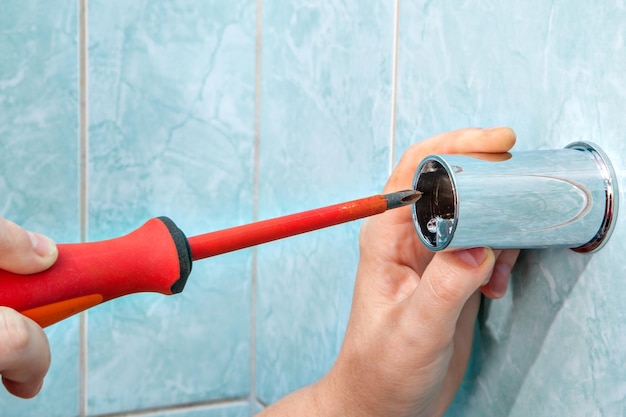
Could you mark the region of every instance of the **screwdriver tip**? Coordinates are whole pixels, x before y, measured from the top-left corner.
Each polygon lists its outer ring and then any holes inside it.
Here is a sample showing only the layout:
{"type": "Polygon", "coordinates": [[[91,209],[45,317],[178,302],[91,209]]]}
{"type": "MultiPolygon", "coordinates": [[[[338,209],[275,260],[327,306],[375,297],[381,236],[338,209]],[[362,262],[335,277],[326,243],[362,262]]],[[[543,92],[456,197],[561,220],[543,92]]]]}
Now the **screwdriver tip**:
{"type": "Polygon", "coordinates": [[[396,192],[384,195],[384,196],[387,201],[387,210],[396,208],[416,203],[422,196],[424,194],[420,191],[414,190],[405,190],[396,192]]]}

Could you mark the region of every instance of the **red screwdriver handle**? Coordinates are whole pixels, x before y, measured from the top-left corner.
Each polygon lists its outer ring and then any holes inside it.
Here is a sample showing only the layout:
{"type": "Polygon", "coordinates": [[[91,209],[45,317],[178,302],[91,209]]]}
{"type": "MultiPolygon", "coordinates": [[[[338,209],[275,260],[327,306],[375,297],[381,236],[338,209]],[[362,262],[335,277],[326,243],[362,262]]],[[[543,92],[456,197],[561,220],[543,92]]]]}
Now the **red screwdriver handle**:
{"type": "Polygon", "coordinates": [[[10,307],[33,319],[43,327],[50,325],[95,305],[125,295],[141,292],[155,292],[169,295],[181,292],[191,271],[192,264],[191,253],[188,242],[182,231],[167,217],[152,218],[138,229],[124,236],[99,242],[57,245],[59,253],[56,263],[46,271],[29,275],[20,275],[0,270],[0,305],[10,307]]]}

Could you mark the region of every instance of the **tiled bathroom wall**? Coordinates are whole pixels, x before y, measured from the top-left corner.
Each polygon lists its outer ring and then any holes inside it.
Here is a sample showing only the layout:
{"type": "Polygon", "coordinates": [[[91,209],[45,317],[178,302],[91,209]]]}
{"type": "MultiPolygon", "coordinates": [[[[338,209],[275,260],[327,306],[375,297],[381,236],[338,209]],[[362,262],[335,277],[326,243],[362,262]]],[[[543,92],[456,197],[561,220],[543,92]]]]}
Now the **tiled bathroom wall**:
{"type": "MultiPolygon", "coordinates": [[[[609,154],[621,180],[624,166],[626,119],[626,4],[622,1],[433,2],[421,1],[233,1],[5,0],[0,7],[0,215],[62,242],[103,239],[124,234],[154,216],[167,215],[190,235],[369,195],[380,191],[392,166],[409,145],[440,132],[467,126],[509,125],[517,131],[519,150],[560,148],[575,140],[593,140],[609,154]]],[[[247,416],[322,375],[333,363],[346,325],[358,255],[358,222],[198,262],[183,293],[173,297],[145,293],[121,298],[47,329],[54,361],[41,395],[27,402],[0,393],[0,416],[41,417],[132,416],[224,417],[247,416]]],[[[448,416],[625,415],[626,314],[623,307],[625,243],[622,215],[610,243],[595,255],[580,255],[568,250],[524,251],[513,274],[510,291],[504,299],[483,304],[471,366],[448,416]]]]}

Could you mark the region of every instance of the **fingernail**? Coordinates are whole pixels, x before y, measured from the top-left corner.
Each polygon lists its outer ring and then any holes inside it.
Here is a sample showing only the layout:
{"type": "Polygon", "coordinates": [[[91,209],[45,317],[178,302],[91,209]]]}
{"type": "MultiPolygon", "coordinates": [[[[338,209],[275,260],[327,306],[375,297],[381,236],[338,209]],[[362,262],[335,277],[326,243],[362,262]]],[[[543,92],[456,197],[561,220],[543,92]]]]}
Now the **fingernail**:
{"type": "Polygon", "coordinates": [[[36,233],[28,231],[28,234],[32,244],[34,250],[38,255],[42,257],[46,257],[52,255],[57,250],[56,245],[51,239],[43,235],[36,233]]]}
{"type": "Polygon", "coordinates": [[[455,254],[461,261],[469,266],[476,267],[483,263],[487,257],[487,248],[475,248],[457,251],[455,254]]]}

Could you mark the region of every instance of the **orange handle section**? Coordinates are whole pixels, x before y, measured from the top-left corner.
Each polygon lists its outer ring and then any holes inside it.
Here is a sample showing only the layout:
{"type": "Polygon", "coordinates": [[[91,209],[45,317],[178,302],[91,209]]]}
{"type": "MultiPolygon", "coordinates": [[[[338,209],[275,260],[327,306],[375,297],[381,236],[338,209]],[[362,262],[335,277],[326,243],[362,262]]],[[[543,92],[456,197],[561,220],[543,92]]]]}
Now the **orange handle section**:
{"type": "Polygon", "coordinates": [[[32,318],[42,326],[47,326],[100,303],[129,294],[141,292],[155,292],[168,295],[182,291],[191,269],[191,255],[186,238],[170,219],[162,217],[152,219],[130,234],[110,240],[88,243],[58,245],[59,254],[57,262],[48,270],[33,275],[19,275],[0,270],[0,305],[10,307],[32,318]]]}
{"type": "Polygon", "coordinates": [[[20,312],[24,315],[30,318],[36,322],[42,327],[46,327],[101,303],[103,299],[102,295],[98,294],[93,294],[42,306],[20,312]]]}

